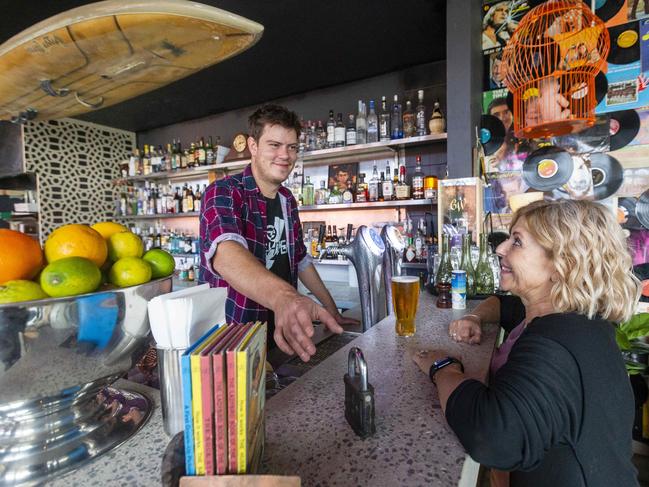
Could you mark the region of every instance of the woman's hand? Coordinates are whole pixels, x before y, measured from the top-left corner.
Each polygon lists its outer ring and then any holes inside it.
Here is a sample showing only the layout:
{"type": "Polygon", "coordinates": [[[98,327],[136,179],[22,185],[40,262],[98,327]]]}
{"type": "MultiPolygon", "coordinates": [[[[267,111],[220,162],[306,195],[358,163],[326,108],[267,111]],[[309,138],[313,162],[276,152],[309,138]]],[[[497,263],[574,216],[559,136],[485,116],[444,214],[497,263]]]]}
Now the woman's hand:
{"type": "Polygon", "coordinates": [[[449,326],[449,335],[453,341],[471,344],[479,344],[481,341],[481,319],[476,315],[468,314],[457,320],[452,321],[449,326]]]}

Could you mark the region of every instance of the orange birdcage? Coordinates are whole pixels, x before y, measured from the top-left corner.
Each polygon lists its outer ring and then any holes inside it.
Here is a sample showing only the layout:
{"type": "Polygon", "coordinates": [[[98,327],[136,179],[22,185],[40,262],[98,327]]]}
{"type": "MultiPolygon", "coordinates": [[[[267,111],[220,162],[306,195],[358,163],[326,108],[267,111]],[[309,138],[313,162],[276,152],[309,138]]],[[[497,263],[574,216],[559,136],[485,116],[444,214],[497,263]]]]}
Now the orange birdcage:
{"type": "Polygon", "coordinates": [[[605,64],[610,47],[609,34],[603,22],[580,0],[551,0],[532,9],[522,20],[506,45],[503,55],[503,63],[506,70],[505,84],[514,95],[514,134],[520,138],[533,138],[577,132],[593,125],[595,121],[594,109],[597,103],[595,93],[595,78],[605,64]]]}

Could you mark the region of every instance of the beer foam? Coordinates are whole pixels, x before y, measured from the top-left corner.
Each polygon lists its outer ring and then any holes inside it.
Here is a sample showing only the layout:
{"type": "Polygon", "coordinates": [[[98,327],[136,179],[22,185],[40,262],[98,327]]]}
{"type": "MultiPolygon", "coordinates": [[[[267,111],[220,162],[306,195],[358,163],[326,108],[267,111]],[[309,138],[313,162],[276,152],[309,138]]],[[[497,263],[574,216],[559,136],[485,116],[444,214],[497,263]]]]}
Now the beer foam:
{"type": "Polygon", "coordinates": [[[405,275],[403,276],[393,276],[392,279],[393,282],[402,283],[408,283],[420,281],[418,276],[409,276],[405,275]]]}

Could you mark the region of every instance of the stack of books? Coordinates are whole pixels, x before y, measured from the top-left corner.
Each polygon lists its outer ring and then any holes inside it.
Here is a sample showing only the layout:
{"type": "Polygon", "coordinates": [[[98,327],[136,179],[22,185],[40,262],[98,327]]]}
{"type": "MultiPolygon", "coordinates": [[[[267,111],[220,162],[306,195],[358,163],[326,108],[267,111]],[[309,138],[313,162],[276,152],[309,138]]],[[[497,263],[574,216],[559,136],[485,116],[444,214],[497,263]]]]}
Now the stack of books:
{"type": "Polygon", "coordinates": [[[258,322],[241,325],[216,325],[188,349],[181,358],[185,428],[184,432],[186,475],[238,474],[255,472],[260,462],[264,443],[265,370],[266,356],[266,324],[258,322]]]}

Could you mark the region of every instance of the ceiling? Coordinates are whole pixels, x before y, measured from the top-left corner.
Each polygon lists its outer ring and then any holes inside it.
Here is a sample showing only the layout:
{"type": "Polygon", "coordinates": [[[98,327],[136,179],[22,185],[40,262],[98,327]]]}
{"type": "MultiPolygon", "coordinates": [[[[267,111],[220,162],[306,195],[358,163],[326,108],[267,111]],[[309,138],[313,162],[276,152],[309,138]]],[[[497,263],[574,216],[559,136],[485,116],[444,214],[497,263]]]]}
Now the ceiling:
{"type": "MultiPolygon", "coordinates": [[[[214,0],[201,1],[264,24],[264,34],[257,44],[240,55],[152,92],[113,106],[78,117],[85,120],[136,132],[215,114],[295,94],[365,78],[419,64],[445,59],[445,0],[214,0]]],[[[80,0],[35,1],[31,0],[0,0],[0,43],[35,23],[63,11],[93,2],[80,0]]]]}

